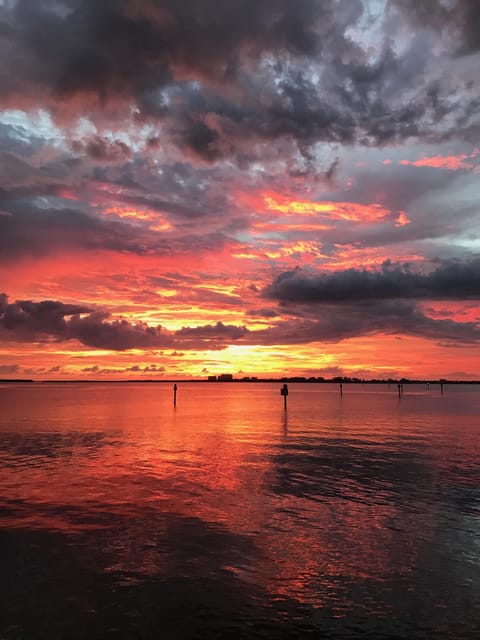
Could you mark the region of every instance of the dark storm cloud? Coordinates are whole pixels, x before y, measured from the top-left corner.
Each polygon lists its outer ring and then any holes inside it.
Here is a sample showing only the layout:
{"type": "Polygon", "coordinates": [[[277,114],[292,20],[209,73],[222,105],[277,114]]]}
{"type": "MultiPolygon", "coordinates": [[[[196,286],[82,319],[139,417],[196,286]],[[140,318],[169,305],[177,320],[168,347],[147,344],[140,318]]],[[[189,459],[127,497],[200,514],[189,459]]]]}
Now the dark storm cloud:
{"type": "Polygon", "coordinates": [[[226,325],[221,322],[218,322],[214,325],[205,325],[197,327],[183,327],[175,334],[180,338],[184,337],[188,338],[193,337],[199,337],[205,339],[209,339],[212,337],[216,338],[219,336],[223,336],[230,339],[236,339],[245,336],[249,331],[244,327],[239,327],[232,325],[226,325]]]}
{"type": "MultiPolygon", "coordinates": [[[[455,188],[455,184],[460,179],[456,171],[439,171],[428,167],[422,168],[408,165],[392,164],[375,166],[373,170],[371,166],[363,167],[356,167],[354,183],[349,189],[348,198],[355,202],[378,202],[392,211],[418,209],[415,205],[418,200],[426,197],[430,194],[441,192],[445,194],[444,200],[448,201],[448,196],[455,188]]],[[[332,198],[337,194],[332,191],[332,198]]],[[[472,177],[472,182],[476,179],[472,177]]]]}
{"type": "Polygon", "coordinates": [[[17,0],[12,16],[3,10],[10,29],[6,36],[13,45],[13,55],[20,75],[14,80],[16,87],[6,85],[5,89],[23,89],[21,82],[45,84],[64,94],[92,91],[105,98],[112,94],[139,95],[150,88],[164,85],[170,78],[169,68],[180,64],[199,73],[224,78],[234,72],[240,54],[282,49],[307,54],[313,53],[318,44],[313,27],[320,16],[332,21],[333,1],[301,0],[293,6],[290,0],[230,0],[227,4],[221,0],[105,0],[70,0],[40,3],[35,0],[17,0]],[[20,44],[23,54],[14,45],[20,44]]]}
{"type": "Polygon", "coordinates": [[[66,328],[65,317],[85,313],[92,311],[88,307],[80,305],[71,305],[53,301],[44,301],[36,303],[31,301],[17,301],[16,303],[10,304],[5,304],[1,316],[1,325],[3,329],[9,330],[19,330],[34,333],[43,333],[53,335],[62,335],[66,328]]]}
{"type": "Polygon", "coordinates": [[[298,318],[281,322],[267,329],[253,332],[250,337],[252,342],[265,345],[280,344],[307,344],[313,342],[337,342],[354,337],[374,335],[378,333],[411,335],[454,344],[476,344],[480,342],[480,324],[473,322],[458,322],[448,319],[438,319],[429,317],[413,302],[402,300],[385,300],[365,303],[349,304],[325,304],[320,306],[294,309],[298,318]]]}
{"type": "Polygon", "coordinates": [[[133,324],[123,320],[109,320],[108,314],[96,311],[87,306],[66,304],[55,301],[18,301],[9,304],[4,293],[0,299],[0,337],[10,340],[29,341],[66,341],[74,339],[86,346],[114,350],[124,350],[134,348],[150,348],[170,345],[171,337],[162,331],[161,327],[152,328],[142,323],[133,324]]]}
{"type": "Polygon", "coordinates": [[[133,323],[121,318],[117,319],[111,317],[109,313],[97,310],[85,305],[73,305],[51,300],[36,302],[22,299],[9,304],[7,294],[0,294],[0,340],[27,342],[37,341],[41,342],[56,341],[61,342],[75,340],[88,347],[120,351],[131,349],[147,349],[169,347],[175,347],[185,349],[224,349],[230,341],[236,341],[246,336],[249,332],[246,328],[220,323],[195,327],[184,327],[176,332],[167,332],[160,326],[153,327],[141,322],[133,323]]]}
{"type": "Polygon", "coordinates": [[[197,168],[185,162],[163,164],[160,170],[146,159],[138,158],[119,167],[99,167],[95,173],[97,182],[108,183],[112,189],[112,198],[115,202],[147,208],[160,213],[166,213],[180,222],[208,217],[213,218],[219,217],[224,218],[229,208],[228,191],[218,186],[225,175],[210,167],[197,168]]]}
{"type": "Polygon", "coordinates": [[[429,317],[412,302],[401,300],[390,300],[378,302],[343,305],[323,305],[320,311],[310,308],[296,309],[296,319],[280,321],[266,330],[250,331],[244,326],[226,325],[221,322],[197,327],[185,327],[175,332],[168,332],[160,326],[153,327],[141,322],[135,323],[111,317],[109,313],[83,305],[66,304],[55,301],[34,302],[25,300],[9,303],[6,294],[0,294],[0,339],[15,342],[64,342],[75,340],[87,347],[120,351],[131,349],[180,348],[184,350],[222,350],[232,343],[269,345],[280,344],[307,344],[313,342],[337,342],[350,338],[381,333],[414,335],[448,343],[471,344],[480,342],[480,326],[474,322],[456,322],[450,319],[438,319],[429,317]]]}
{"type": "MultiPolygon", "coordinates": [[[[143,224],[131,223],[121,220],[98,216],[80,209],[65,206],[65,202],[53,196],[43,196],[40,200],[29,197],[13,197],[24,194],[24,190],[12,193],[2,192],[0,188],[0,209],[3,213],[0,217],[0,261],[12,260],[20,256],[36,256],[53,254],[60,251],[83,250],[104,250],[142,255],[170,256],[221,250],[227,242],[232,242],[221,232],[201,230],[201,234],[185,233],[180,236],[167,236],[161,231],[156,231],[143,224]]],[[[46,188],[47,191],[56,191],[58,187],[46,188]]]]}
{"type": "Polygon", "coordinates": [[[475,0],[459,0],[461,8],[462,8],[463,16],[464,49],[468,52],[477,51],[480,49],[480,4],[475,0]]]}
{"type": "Polygon", "coordinates": [[[223,154],[219,144],[220,141],[218,132],[211,128],[206,124],[200,120],[190,121],[190,122],[183,127],[183,131],[180,136],[187,148],[191,150],[198,155],[207,161],[212,162],[220,158],[223,154]]]}
{"type": "Polygon", "coordinates": [[[134,227],[126,223],[102,219],[73,208],[60,208],[52,206],[45,208],[25,199],[16,199],[12,201],[9,197],[2,198],[0,192],[0,207],[12,215],[0,217],[0,253],[2,261],[19,256],[46,255],[60,250],[83,249],[100,249],[145,254],[154,249],[151,240],[142,237],[134,227]]]}
{"type": "MultiPolygon", "coordinates": [[[[354,40],[348,30],[358,24],[365,11],[361,0],[187,0],[63,0],[40,3],[33,0],[17,0],[12,11],[3,10],[3,21],[8,27],[3,43],[4,70],[0,72],[0,81],[5,99],[16,96],[39,106],[43,102],[56,114],[71,108],[74,116],[94,117],[94,111],[81,102],[95,95],[100,106],[110,102],[136,103],[139,118],[157,118],[168,123],[164,129],[174,143],[210,163],[232,155],[241,163],[253,151],[244,141],[292,138],[304,149],[318,141],[383,145],[415,136],[425,139],[466,135],[475,126],[472,120],[480,105],[470,95],[452,105],[450,84],[435,78],[431,47],[416,43],[402,53],[387,43],[374,59],[368,46],[354,40]],[[67,98],[82,97],[68,106],[67,98]],[[212,115],[218,120],[214,127],[209,120],[212,115]]],[[[97,144],[86,152],[100,160],[109,159],[113,149],[97,144]]],[[[474,6],[464,1],[455,12],[474,17],[474,6]]],[[[465,41],[474,41],[465,21],[465,41]]]]}
{"type": "Polygon", "coordinates": [[[480,3],[476,0],[453,0],[453,2],[445,2],[441,0],[430,0],[426,2],[419,2],[415,0],[390,0],[390,5],[405,13],[415,26],[433,30],[454,33],[458,38],[458,52],[463,54],[478,51],[480,47],[480,3]]]}
{"type": "Polygon", "coordinates": [[[20,212],[38,207],[38,197],[55,196],[62,198],[65,192],[71,192],[66,201],[51,203],[54,208],[73,208],[71,197],[86,200],[90,198],[97,200],[97,194],[85,193],[85,188],[102,189],[100,197],[104,202],[108,197],[112,204],[124,204],[134,207],[147,208],[152,211],[167,215],[181,222],[203,217],[224,218],[229,202],[229,193],[218,186],[221,178],[219,168],[209,167],[197,168],[185,162],[175,162],[162,165],[160,169],[149,157],[137,157],[127,160],[132,151],[121,141],[96,137],[92,139],[75,140],[72,144],[73,152],[88,155],[91,162],[86,162],[80,158],[67,154],[56,155],[52,160],[36,166],[15,154],[6,152],[0,153],[0,207],[20,212]]]}
{"type": "Polygon", "coordinates": [[[97,136],[92,139],[87,141],[74,140],[72,144],[72,150],[76,153],[84,152],[95,162],[103,163],[104,162],[121,162],[131,158],[131,150],[125,143],[120,140],[107,140],[97,136]]]}
{"type": "Polygon", "coordinates": [[[251,309],[247,311],[247,315],[254,317],[268,318],[272,318],[276,317],[280,314],[277,309],[269,307],[263,307],[265,308],[251,309]]]}
{"type": "Polygon", "coordinates": [[[61,337],[65,336],[67,326],[65,317],[90,312],[91,308],[80,305],[71,305],[53,301],[34,302],[30,301],[18,301],[14,303],[9,303],[6,295],[2,293],[0,311],[0,325],[3,330],[9,332],[16,332],[21,335],[29,335],[42,334],[61,337]]]}
{"type": "Polygon", "coordinates": [[[125,320],[117,320],[107,321],[108,315],[98,312],[85,317],[73,316],[67,324],[67,338],[74,338],[84,345],[99,348],[120,351],[134,348],[141,349],[169,346],[172,341],[171,336],[163,332],[161,327],[151,327],[143,323],[133,324],[125,320]]]}
{"type": "Polygon", "coordinates": [[[386,262],[380,271],[352,269],[330,273],[313,273],[298,269],[280,274],[265,290],[264,296],[286,303],[347,303],[352,301],[398,299],[448,299],[453,300],[480,299],[480,257],[467,262],[454,261],[441,264],[429,273],[424,274],[416,272],[407,267],[386,262]]]}
{"type": "Polygon", "coordinates": [[[200,348],[212,350],[219,350],[223,349],[231,343],[236,342],[244,338],[250,334],[249,330],[244,326],[226,325],[221,322],[217,322],[216,324],[199,326],[200,327],[184,327],[175,333],[175,346],[182,349],[196,349],[200,348]]]}

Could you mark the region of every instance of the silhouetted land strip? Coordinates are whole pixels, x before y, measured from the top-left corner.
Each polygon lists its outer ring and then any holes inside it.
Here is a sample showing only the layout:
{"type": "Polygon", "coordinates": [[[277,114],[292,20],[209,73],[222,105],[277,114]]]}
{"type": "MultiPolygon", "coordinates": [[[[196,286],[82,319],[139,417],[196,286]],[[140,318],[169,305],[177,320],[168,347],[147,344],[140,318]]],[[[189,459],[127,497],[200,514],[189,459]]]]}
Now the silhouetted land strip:
{"type": "Polygon", "coordinates": [[[276,378],[272,377],[258,378],[243,377],[230,380],[222,380],[212,381],[205,379],[173,378],[163,379],[125,379],[113,380],[91,379],[76,379],[70,380],[60,379],[44,380],[24,379],[0,379],[0,383],[73,384],[112,384],[127,383],[131,384],[160,383],[203,383],[220,382],[224,384],[247,383],[281,383],[336,384],[343,383],[347,384],[374,385],[378,384],[387,385],[403,384],[460,385],[480,385],[480,380],[458,380],[441,378],[437,379],[409,379],[405,378],[397,379],[362,379],[347,377],[338,377],[327,379],[320,377],[308,377],[294,376],[276,378]]]}

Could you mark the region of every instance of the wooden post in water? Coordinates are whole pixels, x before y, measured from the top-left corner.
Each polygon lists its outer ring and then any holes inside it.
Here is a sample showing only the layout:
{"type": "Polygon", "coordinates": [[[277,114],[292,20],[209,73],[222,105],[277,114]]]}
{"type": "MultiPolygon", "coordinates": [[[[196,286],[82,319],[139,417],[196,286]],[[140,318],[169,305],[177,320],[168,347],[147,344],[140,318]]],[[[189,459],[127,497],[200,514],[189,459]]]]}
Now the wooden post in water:
{"type": "Polygon", "coordinates": [[[280,394],[283,396],[284,400],[284,410],[288,409],[287,408],[287,404],[288,388],[286,382],[280,390],[280,394]]]}
{"type": "Polygon", "coordinates": [[[173,387],[174,396],[173,398],[173,402],[175,408],[176,406],[176,402],[177,388],[177,384],[175,383],[173,387]]]}
{"type": "Polygon", "coordinates": [[[443,382],[440,383],[441,394],[443,397],[443,382]]]}
{"type": "Polygon", "coordinates": [[[340,396],[343,396],[343,383],[341,383],[339,384],[340,396]]]}
{"type": "Polygon", "coordinates": [[[402,392],[401,382],[397,384],[398,390],[398,397],[401,398],[402,392]]]}

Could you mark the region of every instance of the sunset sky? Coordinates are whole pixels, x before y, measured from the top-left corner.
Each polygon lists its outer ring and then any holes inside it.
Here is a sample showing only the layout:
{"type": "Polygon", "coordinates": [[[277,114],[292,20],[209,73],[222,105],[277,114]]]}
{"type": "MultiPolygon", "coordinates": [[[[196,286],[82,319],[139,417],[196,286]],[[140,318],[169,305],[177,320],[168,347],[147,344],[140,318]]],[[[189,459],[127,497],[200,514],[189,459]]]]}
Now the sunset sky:
{"type": "Polygon", "coordinates": [[[0,376],[42,379],[146,379],[197,378],[227,372],[237,376],[319,376],[480,378],[480,2],[475,0],[0,0],[0,376]]]}

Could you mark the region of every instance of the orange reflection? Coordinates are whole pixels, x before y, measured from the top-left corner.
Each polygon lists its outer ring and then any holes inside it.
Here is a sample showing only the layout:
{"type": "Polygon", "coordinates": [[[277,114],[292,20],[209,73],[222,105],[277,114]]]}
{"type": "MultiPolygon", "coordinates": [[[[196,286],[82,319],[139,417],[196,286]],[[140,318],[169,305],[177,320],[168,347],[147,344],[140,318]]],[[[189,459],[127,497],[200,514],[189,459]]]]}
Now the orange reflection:
{"type": "MultiPolygon", "coordinates": [[[[5,527],[57,531],[72,535],[94,529],[97,535],[81,542],[95,545],[95,559],[109,560],[96,569],[136,580],[178,572],[177,562],[190,561],[184,567],[190,577],[217,571],[232,572],[244,582],[262,586],[269,594],[319,606],[330,600],[348,609],[352,583],[380,583],[415,571],[429,535],[438,536],[438,526],[429,527],[426,517],[434,516],[445,490],[462,480],[462,465],[474,464],[478,458],[478,438],[462,446],[457,430],[437,427],[436,416],[421,410],[422,427],[428,419],[428,440],[412,426],[412,414],[399,411],[398,402],[385,392],[339,397],[337,393],[301,384],[290,391],[293,409],[286,414],[279,404],[278,385],[205,384],[179,384],[177,409],[172,408],[172,385],[42,385],[12,389],[5,404],[5,390],[0,388],[4,425],[22,425],[5,435],[0,478],[6,508],[1,509],[0,523],[5,527]],[[409,449],[407,436],[420,442],[409,449]],[[336,597],[339,584],[348,588],[336,597]],[[178,547],[188,556],[178,557],[178,547]]],[[[476,423],[471,415],[472,435],[476,423]]]]}

